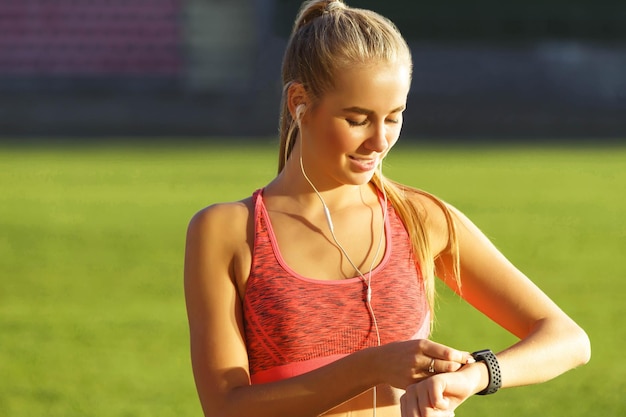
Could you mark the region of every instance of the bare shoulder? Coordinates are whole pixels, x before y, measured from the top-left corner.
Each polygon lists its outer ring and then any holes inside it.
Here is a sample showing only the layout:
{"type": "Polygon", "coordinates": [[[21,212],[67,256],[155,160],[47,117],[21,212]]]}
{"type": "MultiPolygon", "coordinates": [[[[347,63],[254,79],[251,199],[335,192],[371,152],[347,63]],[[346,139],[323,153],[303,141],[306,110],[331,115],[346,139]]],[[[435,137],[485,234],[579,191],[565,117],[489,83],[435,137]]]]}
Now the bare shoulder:
{"type": "Polygon", "coordinates": [[[245,283],[251,260],[251,246],[253,230],[252,216],[253,210],[252,197],[234,202],[220,203],[209,206],[199,211],[191,218],[187,231],[185,258],[185,276],[193,281],[197,279],[203,282],[219,280],[233,284],[241,291],[245,283]]]}
{"type": "Polygon", "coordinates": [[[248,198],[235,202],[219,203],[206,207],[199,211],[191,218],[188,228],[188,234],[199,234],[205,238],[218,240],[225,244],[230,241],[234,241],[242,237],[238,234],[243,233],[244,239],[252,209],[252,199],[248,198]]]}

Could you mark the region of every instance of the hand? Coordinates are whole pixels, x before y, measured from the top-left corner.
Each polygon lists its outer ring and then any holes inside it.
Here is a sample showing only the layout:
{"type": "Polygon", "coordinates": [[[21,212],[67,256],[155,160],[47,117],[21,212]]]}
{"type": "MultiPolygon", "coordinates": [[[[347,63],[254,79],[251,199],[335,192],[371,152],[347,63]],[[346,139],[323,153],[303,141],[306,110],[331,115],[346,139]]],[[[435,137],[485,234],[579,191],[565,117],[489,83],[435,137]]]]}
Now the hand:
{"type": "Polygon", "coordinates": [[[392,343],[379,347],[381,354],[377,356],[381,359],[379,368],[385,382],[397,388],[404,389],[408,386],[439,373],[456,372],[461,366],[474,361],[469,352],[460,351],[427,339],[419,339],[392,343]]]}
{"type": "Polygon", "coordinates": [[[434,375],[429,378],[420,381],[407,387],[405,393],[401,398],[401,417],[452,417],[456,408],[469,397],[479,390],[477,386],[480,379],[476,373],[472,370],[473,366],[468,366],[457,372],[443,373],[434,375]]]}

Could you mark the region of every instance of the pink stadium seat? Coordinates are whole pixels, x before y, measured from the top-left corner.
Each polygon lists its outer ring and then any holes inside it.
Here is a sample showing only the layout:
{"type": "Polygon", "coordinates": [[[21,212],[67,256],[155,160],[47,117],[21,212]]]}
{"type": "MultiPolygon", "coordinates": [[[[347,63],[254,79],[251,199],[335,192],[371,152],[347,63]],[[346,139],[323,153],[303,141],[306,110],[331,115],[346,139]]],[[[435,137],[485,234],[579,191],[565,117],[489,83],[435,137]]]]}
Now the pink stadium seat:
{"type": "Polygon", "coordinates": [[[159,75],[176,75],[182,71],[180,14],[181,0],[112,0],[104,1],[82,0],[60,0],[53,2],[46,0],[0,0],[0,74],[75,75],[83,76],[98,75],[127,75],[137,73],[159,75]]]}

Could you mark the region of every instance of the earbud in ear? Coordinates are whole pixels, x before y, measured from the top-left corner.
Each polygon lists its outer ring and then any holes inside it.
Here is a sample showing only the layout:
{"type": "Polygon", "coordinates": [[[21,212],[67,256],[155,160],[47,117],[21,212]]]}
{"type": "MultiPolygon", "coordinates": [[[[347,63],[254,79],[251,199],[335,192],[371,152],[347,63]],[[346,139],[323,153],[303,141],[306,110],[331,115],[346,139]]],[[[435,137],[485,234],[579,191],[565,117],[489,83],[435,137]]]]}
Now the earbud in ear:
{"type": "Polygon", "coordinates": [[[296,108],[296,121],[299,123],[301,119],[302,114],[304,111],[306,107],[304,104],[299,104],[296,108]]]}

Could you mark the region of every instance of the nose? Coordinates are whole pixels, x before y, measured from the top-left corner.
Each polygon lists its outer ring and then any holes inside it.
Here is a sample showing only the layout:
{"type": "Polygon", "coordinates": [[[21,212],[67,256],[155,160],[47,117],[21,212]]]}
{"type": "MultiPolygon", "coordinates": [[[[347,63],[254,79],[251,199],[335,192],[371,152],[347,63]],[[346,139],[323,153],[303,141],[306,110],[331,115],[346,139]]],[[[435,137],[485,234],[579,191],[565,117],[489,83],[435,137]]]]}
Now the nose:
{"type": "Polygon", "coordinates": [[[386,126],[384,122],[372,124],[373,128],[370,136],[366,142],[365,146],[368,150],[380,153],[384,152],[389,147],[389,143],[386,136],[387,132],[386,126]]]}

